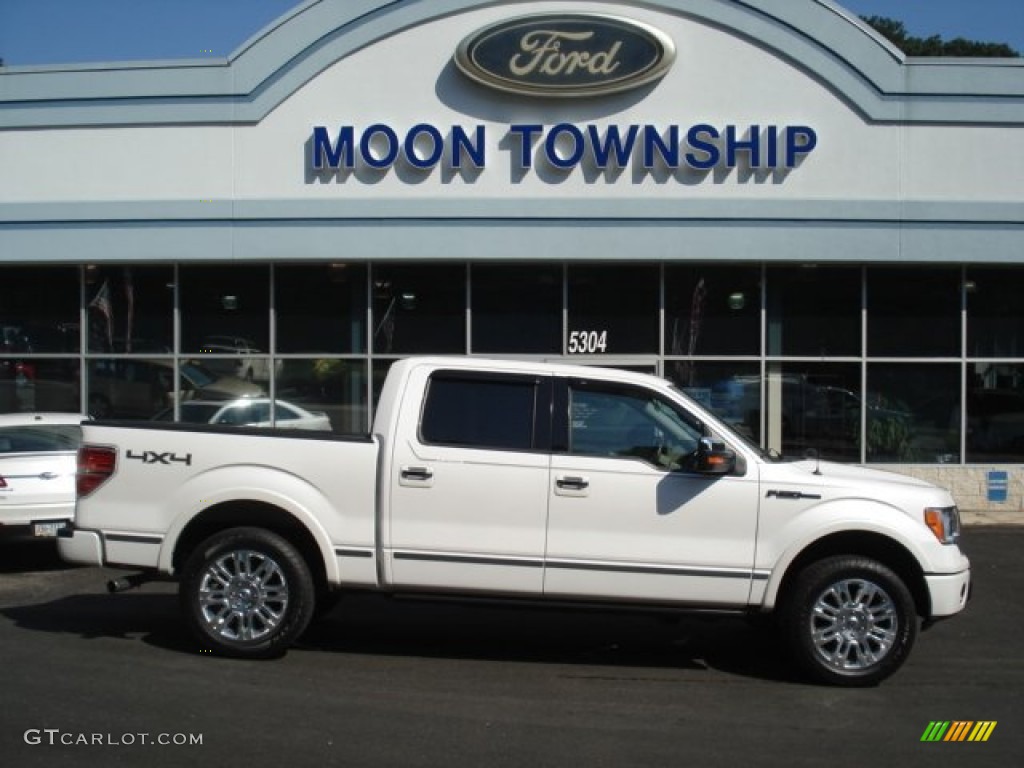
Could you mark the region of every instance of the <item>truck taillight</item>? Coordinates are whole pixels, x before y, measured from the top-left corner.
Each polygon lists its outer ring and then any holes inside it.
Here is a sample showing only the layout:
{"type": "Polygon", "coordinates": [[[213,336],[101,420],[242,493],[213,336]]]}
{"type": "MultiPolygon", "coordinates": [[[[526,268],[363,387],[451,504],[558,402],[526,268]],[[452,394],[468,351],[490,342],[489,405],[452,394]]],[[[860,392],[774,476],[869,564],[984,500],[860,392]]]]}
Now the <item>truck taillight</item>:
{"type": "Polygon", "coordinates": [[[116,468],[117,458],[117,453],[115,448],[103,446],[84,445],[79,448],[77,461],[76,490],[79,498],[87,496],[98,488],[112,476],[116,468]]]}

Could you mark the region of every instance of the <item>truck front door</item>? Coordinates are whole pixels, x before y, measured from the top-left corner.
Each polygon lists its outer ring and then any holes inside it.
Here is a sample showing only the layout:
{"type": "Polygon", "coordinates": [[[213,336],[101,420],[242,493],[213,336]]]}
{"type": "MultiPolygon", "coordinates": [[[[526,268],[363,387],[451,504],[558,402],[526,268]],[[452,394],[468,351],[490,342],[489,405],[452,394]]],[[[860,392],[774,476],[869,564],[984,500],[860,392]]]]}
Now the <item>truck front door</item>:
{"type": "Polygon", "coordinates": [[[724,475],[700,474],[694,464],[700,438],[708,436],[702,423],[679,404],[654,391],[639,386],[587,380],[560,380],[555,411],[566,415],[561,430],[556,415],[555,442],[565,444],[552,457],[551,489],[544,591],[549,596],[737,606],[747,603],[752,579],[767,577],[753,571],[759,484],[752,470],[724,475]]]}

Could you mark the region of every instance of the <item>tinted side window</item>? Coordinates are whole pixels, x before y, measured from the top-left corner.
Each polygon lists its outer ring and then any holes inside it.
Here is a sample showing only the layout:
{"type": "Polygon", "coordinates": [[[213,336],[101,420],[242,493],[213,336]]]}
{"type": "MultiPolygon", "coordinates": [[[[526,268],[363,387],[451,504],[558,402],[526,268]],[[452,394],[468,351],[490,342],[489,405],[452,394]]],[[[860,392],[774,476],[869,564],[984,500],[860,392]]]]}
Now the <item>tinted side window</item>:
{"type": "Polygon", "coordinates": [[[570,452],[579,455],[640,459],[657,467],[669,470],[685,469],[703,434],[703,426],[691,416],[683,413],[651,392],[633,388],[574,382],[570,391],[570,452]]]}
{"type": "Polygon", "coordinates": [[[421,437],[424,442],[493,449],[516,450],[531,450],[534,446],[533,434],[535,406],[537,398],[537,382],[532,379],[517,377],[479,377],[442,373],[433,376],[429,385],[421,423],[421,437]]]}

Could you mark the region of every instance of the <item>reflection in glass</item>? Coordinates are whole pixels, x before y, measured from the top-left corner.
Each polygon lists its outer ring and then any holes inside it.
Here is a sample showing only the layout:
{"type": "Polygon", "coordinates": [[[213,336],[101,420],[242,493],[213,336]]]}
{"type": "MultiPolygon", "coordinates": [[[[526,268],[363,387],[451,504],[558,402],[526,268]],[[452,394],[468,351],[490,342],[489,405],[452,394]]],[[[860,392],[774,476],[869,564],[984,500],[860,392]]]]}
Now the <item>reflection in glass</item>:
{"type": "Polygon", "coordinates": [[[560,353],[562,344],[562,268],[558,265],[517,266],[513,265],[473,265],[471,272],[472,322],[472,350],[476,353],[560,353]]]}
{"type": "Polygon", "coordinates": [[[208,335],[203,340],[203,345],[200,349],[202,365],[218,376],[241,378],[250,382],[255,381],[268,384],[271,376],[271,359],[261,352],[250,339],[219,335],[208,335]]]}
{"type": "MultiPolygon", "coordinates": [[[[331,431],[331,421],[324,411],[310,411],[293,403],[278,399],[260,398],[241,398],[236,400],[220,401],[188,400],[178,404],[179,422],[228,426],[292,429],[303,431],[331,431]]],[[[174,421],[174,408],[166,408],[155,416],[156,421],[174,421]]]]}
{"type": "Polygon", "coordinates": [[[97,419],[112,418],[131,418],[148,419],[173,404],[174,388],[174,366],[171,360],[110,358],[93,360],[88,365],[87,387],[89,415],[97,419]]]}
{"type": "Polygon", "coordinates": [[[861,409],[860,382],[860,365],[855,363],[794,363],[771,363],[767,380],[766,400],[769,446],[787,457],[802,457],[812,450],[825,460],[855,462],[860,460],[861,409]]]}
{"type": "Polygon", "coordinates": [[[364,433],[368,431],[367,379],[367,367],[365,361],[331,358],[289,359],[283,362],[277,374],[277,395],[280,400],[309,412],[322,412],[330,420],[329,428],[336,433],[364,433]]]}
{"type": "Polygon", "coordinates": [[[380,397],[388,372],[395,361],[394,359],[376,359],[372,364],[371,377],[372,375],[372,405],[373,411],[375,414],[379,401],[380,397]]]}
{"type": "Polygon", "coordinates": [[[1024,293],[1024,269],[971,267],[968,271],[965,283],[967,308],[968,357],[1024,357],[1024,314],[1021,310],[1022,297],[1024,293]]]}
{"type": "Polygon", "coordinates": [[[174,279],[172,267],[106,266],[89,265],[85,269],[85,298],[88,322],[87,351],[105,353],[170,354],[173,350],[173,333],[174,279]]]}
{"type": "Polygon", "coordinates": [[[689,414],[682,411],[644,389],[605,385],[597,382],[572,382],[570,388],[569,452],[573,454],[642,460],[660,469],[671,471],[689,468],[700,439],[704,433],[700,423],[689,414]]]}
{"type": "Polygon", "coordinates": [[[197,353],[223,355],[265,353],[269,351],[269,318],[270,312],[269,267],[263,265],[233,266],[182,266],[179,271],[180,283],[182,351],[191,354],[197,353]]]}
{"type": "Polygon", "coordinates": [[[976,363],[970,367],[967,396],[966,447],[968,462],[990,462],[1019,463],[1024,461],[1024,364],[976,363]]]}
{"type": "Polygon", "coordinates": [[[372,276],[373,306],[372,336],[374,353],[383,354],[463,353],[466,347],[465,320],[466,267],[461,265],[384,265],[374,268],[372,276]]]}
{"type": "Polygon", "coordinates": [[[657,353],[659,345],[658,321],[659,293],[659,269],[655,266],[614,265],[586,266],[571,265],[568,271],[568,295],[569,337],[566,341],[568,354],[606,354],[657,353]]]}
{"type": "MultiPolygon", "coordinates": [[[[154,358],[146,359],[118,357],[91,360],[88,365],[87,388],[88,413],[95,418],[117,418],[150,419],[167,408],[173,408],[175,401],[175,365],[172,360],[154,358]]],[[[261,397],[267,393],[263,386],[234,376],[221,375],[196,360],[182,360],[177,368],[177,392],[181,400],[229,401],[245,397],[261,397]]]]}
{"type": "Polygon", "coordinates": [[[961,355],[961,301],[960,270],[948,268],[899,268],[880,267],[867,269],[868,349],[869,356],[910,357],[951,357],[961,355]]]}
{"type": "Polygon", "coordinates": [[[79,269],[75,267],[1,267],[0,272],[0,354],[66,353],[79,351],[79,269]]]}
{"type": "Polygon", "coordinates": [[[366,266],[358,264],[333,263],[316,265],[290,265],[278,266],[275,271],[276,317],[277,328],[276,351],[280,353],[324,353],[347,354],[364,352],[366,347],[366,313],[367,297],[366,266]]]}
{"type": "Polygon", "coordinates": [[[15,412],[47,411],[76,413],[80,411],[79,378],[79,361],[75,358],[34,358],[14,359],[0,358],[0,413],[15,412]]]}
{"type": "Polygon", "coordinates": [[[761,267],[741,265],[719,266],[695,265],[665,267],[665,335],[666,353],[672,355],[759,355],[761,351],[761,267]]]}
{"type": "Polygon", "coordinates": [[[757,363],[708,362],[701,361],[670,360],[665,363],[665,376],[690,397],[709,410],[735,430],[756,444],[760,442],[761,426],[761,390],[760,369],[757,363]]]}
{"type": "Polygon", "coordinates": [[[859,356],[861,352],[861,270],[857,268],[809,267],[773,267],[768,270],[767,294],[768,314],[768,352],[772,355],[801,356],[859,356]]]}
{"type": "Polygon", "coordinates": [[[867,371],[868,384],[866,450],[868,462],[900,462],[949,463],[959,461],[960,437],[960,366],[956,364],[869,364],[867,371]]]}

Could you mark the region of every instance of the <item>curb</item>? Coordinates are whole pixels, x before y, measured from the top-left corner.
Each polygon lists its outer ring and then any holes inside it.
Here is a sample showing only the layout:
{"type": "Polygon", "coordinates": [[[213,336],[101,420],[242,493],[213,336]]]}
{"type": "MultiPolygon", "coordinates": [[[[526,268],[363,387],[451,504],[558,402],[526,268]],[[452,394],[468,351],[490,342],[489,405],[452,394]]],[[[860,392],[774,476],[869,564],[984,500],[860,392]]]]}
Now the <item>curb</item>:
{"type": "Polygon", "coordinates": [[[966,526],[1019,526],[1024,525],[1024,512],[1019,510],[1007,511],[975,510],[961,510],[961,523],[966,526]]]}

